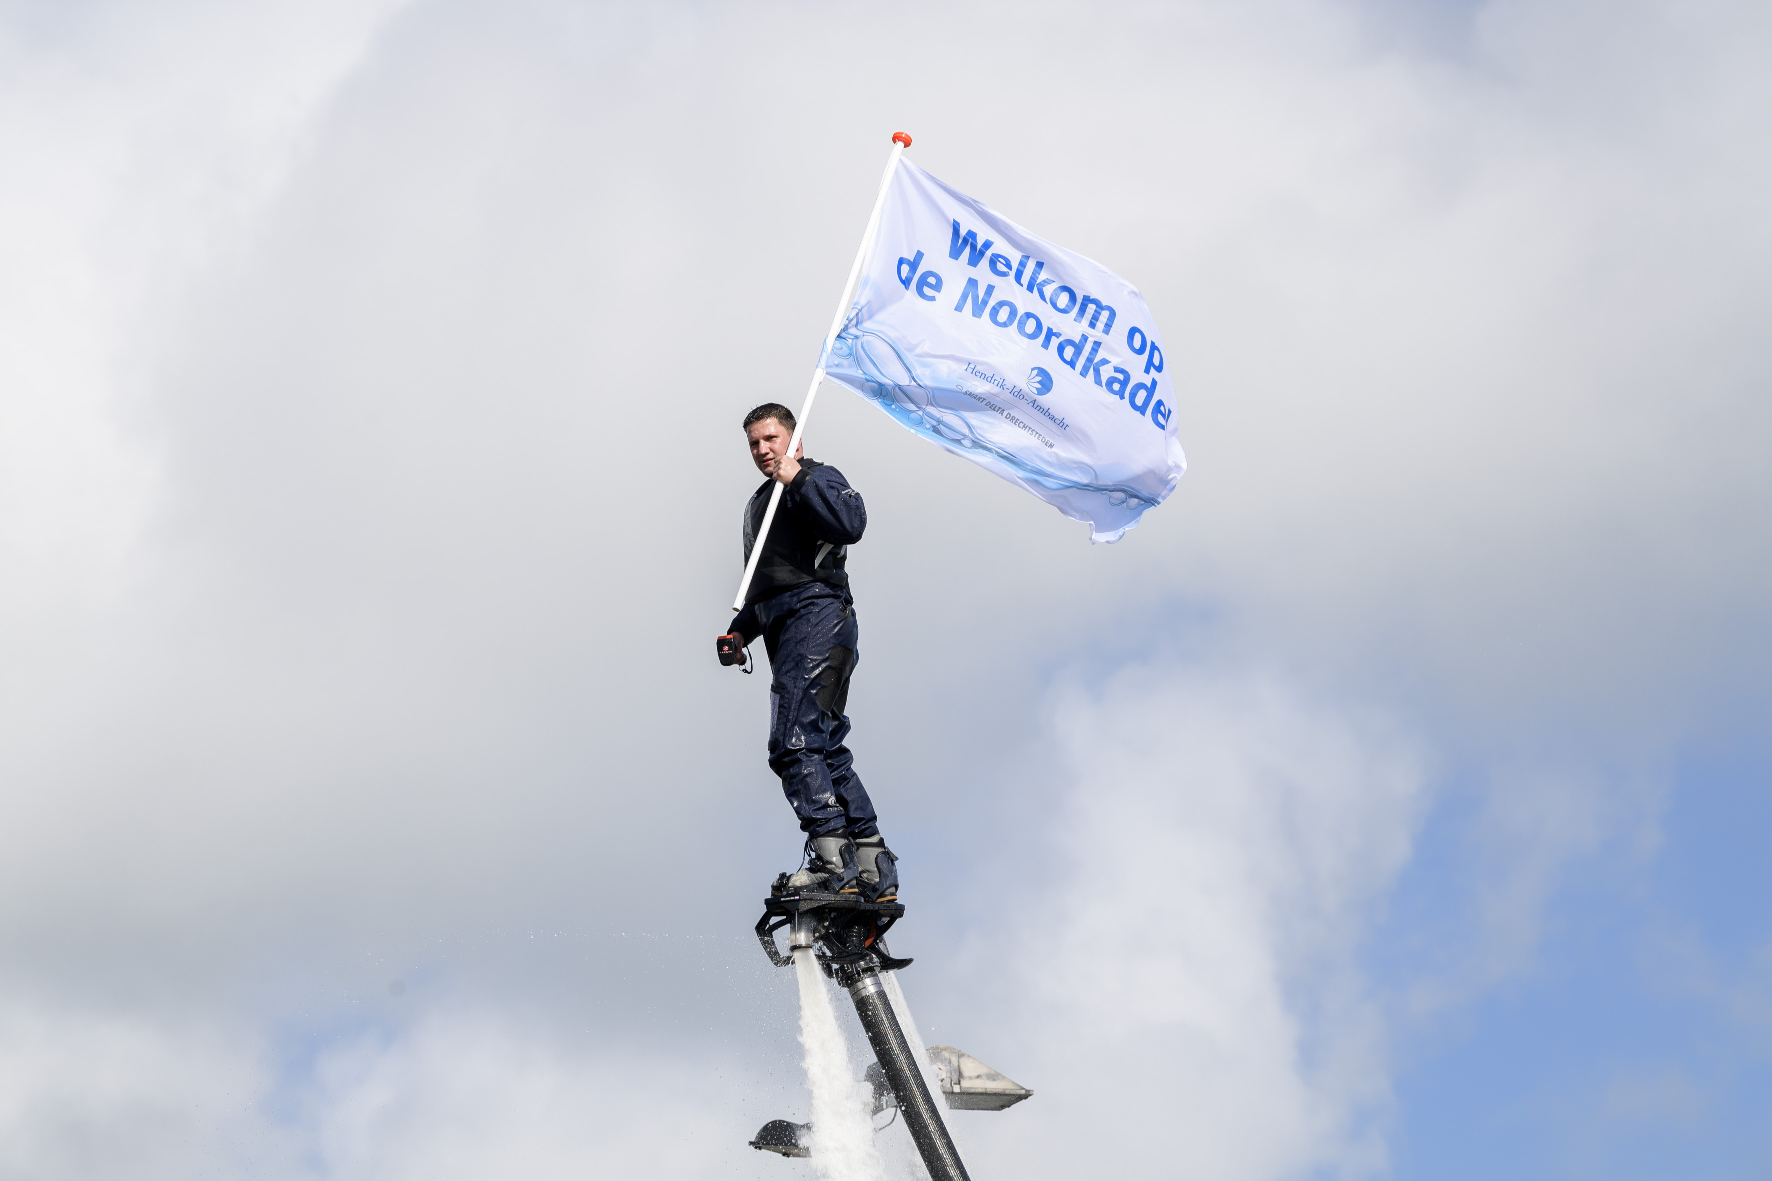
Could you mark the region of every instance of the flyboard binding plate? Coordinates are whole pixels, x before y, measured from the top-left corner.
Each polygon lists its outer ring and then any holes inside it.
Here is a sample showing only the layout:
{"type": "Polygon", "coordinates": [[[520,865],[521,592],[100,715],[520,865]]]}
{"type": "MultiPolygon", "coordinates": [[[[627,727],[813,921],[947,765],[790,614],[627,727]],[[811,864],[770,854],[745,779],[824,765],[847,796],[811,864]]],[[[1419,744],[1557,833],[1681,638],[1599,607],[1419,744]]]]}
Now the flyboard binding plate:
{"type": "Polygon", "coordinates": [[[884,970],[896,970],[908,966],[913,960],[892,958],[883,936],[906,911],[899,902],[871,902],[856,894],[839,894],[788,886],[789,874],[778,874],[754,932],[772,963],[779,967],[792,966],[792,948],[810,945],[827,977],[833,974],[833,967],[851,967],[871,958],[884,970]],[[779,946],[774,932],[790,927],[790,949],[785,955],[779,946]]]}

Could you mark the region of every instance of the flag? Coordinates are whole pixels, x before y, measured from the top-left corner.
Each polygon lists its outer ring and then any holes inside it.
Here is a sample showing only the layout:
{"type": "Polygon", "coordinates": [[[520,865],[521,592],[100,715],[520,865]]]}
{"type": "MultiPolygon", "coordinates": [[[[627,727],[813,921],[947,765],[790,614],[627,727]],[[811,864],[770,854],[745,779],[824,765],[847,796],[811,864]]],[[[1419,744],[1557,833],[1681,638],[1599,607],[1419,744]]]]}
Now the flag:
{"type": "Polygon", "coordinates": [[[825,375],[868,399],[910,430],[1020,486],[1073,518],[1091,524],[1091,541],[1114,542],[1173,491],[1186,466],[1175,418],[1176,391],[1155,323],[1137,288],[1100,264],[1046,241],[903,159],[883,200],[878,230],[848,316],[824,360],[825,375]]]}

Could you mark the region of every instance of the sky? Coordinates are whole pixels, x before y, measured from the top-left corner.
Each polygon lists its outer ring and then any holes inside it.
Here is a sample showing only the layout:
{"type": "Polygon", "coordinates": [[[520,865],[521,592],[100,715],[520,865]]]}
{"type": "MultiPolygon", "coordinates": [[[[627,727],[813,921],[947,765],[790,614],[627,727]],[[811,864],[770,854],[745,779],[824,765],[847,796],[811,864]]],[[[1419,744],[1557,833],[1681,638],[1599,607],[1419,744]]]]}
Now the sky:
{"type": "Polygon", "coordinates": [[[862,632],[851,741],[904,874],[903,987],[929,1041],[960,1046],[1036,1092],[1006,1113],[954,1113],[955,1140],[978,1178],[1748,1178],[1772,1175],[1772,740],[1772,498],[1771,311],[1772,18],[1762,4],[1551,0],[1185,0],[1172,4],[677,3],[3,0],[0,37],[0,1173],[47,1178],[812,1177],[744,1144],[768,1118],[806,1118],[792,977],[766,963],[749,931],[770,878],[799,857],[799,834],[764,761],[767,686],[712,659],[739,571],[739,510],[755,484],[738,423],[755,403],[800,398],[895,130],[930,173],[1138,285],[1167,341],[1189,471],[1170,500],[1115,546],[828,385],[806,441],[865,495],[870,528],[849,557],[862,632]]]}

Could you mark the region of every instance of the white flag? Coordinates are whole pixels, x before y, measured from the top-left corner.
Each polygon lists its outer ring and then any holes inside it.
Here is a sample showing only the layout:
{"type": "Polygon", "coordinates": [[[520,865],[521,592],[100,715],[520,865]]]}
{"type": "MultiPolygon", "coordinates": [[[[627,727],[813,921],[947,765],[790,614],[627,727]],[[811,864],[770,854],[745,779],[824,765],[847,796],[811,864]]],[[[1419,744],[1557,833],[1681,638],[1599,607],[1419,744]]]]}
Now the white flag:
{"type": "Polygon", "coordinates": [[[1068,516],[1092,524],[1092,541],[1114,542],[1173,491],[1186,466],[1173,415],[1175,393],[1156,326],[1138,290],[1111,270],[1042,239],[902,159],[886,194],[876,238],[847,321],[825,360],[826,375],[871,400],[907,428],[1025,488],[1068,516]]]}

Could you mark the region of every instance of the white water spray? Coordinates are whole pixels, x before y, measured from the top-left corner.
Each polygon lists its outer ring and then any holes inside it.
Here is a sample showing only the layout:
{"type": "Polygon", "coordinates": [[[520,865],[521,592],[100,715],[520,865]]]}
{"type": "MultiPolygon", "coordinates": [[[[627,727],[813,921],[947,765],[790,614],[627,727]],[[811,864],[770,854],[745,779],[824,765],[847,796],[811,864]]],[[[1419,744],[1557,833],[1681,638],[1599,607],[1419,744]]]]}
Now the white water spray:
{"type": "Polygon", "coordinates": [[[882,976],[887,997],[912,1052],[920,1073],[938,1110],[945,1110],[945,1099],[927,1047],[917,1026],[895,972],[882,972],[882,976]]]}
{"type": "Polygon", "coordinates": [[[793,951],[801,1003],[801,1041],[812,1103],[811,1162],[818,1176],[826,1181],[885,1181],[885,1166],[876,1148],[869,1113],[848,1056],[846,1041],[837,1021],[828,990],[811,948],[800,948],[793,951]]]}

